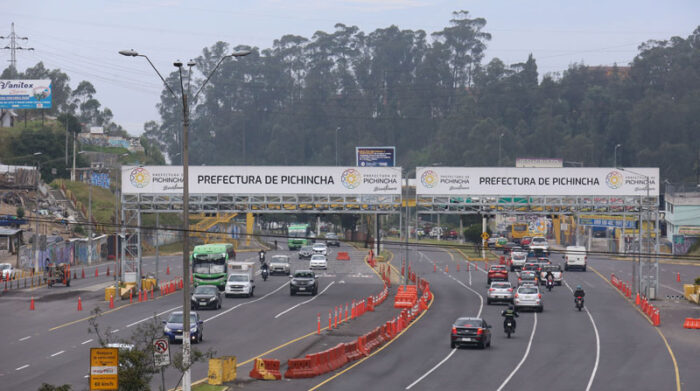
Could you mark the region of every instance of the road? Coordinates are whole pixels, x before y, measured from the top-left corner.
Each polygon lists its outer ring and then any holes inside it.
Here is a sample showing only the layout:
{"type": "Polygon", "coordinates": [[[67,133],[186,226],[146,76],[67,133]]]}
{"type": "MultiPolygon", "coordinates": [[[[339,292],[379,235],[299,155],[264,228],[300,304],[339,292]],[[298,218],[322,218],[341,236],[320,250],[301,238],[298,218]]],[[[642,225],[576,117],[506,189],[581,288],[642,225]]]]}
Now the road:
{"type": "MultiPolygon", "coordinates": [[[[457,251],[418,246],[411,248],[410,259],[412,270],[429,281],[435,297],[429,309],[396,339],[364,360],[323,376],[274,382],[255,381],[248,378],[252,358],[261,355],[283,361],[348,342],[397,315],[389,299],[374,312],[316,336],[317,317],[320,312],[323,328],[327,326],[328,310],[379,292],[383,286],[379,278],[362,260],[365,253],[344,245],[340,250],[350,252],[352,261],[337,261],[331,254],[328,271],[321,272],[319,296],[288,296],[288,278],[276,275],[265,282],[258,279],[254,298],[226,298],[220,311],[200,311],[205,323],[203,344],[193,346],[203,351],[214,349],[218,355],[236,355],[239,364],[238,377],[232,388],[252,390],[303,389],[345,390],[370,389],[481,389],[486,390],[593,389],[677,389],[675,358],[681,389],[692,389],[700,380],[700,372],[693,366],[700,348],[697,330],[684,330],[676,318],[690,307],[659,300],[662,311],[662,326],[656,329],[606,281],[611,272],[625,279],[632,263],[592,256],[588,272],[566,272],[564,285],[543,293],[544,309],[543,313],[522,312],[515,335],[508,340],[502,332],[501,305],[485,305],[486,276],[481,262],[476,272],[457,251]],[[492,326],[493,342],[490,349],[449,349],[449,333],[453,320],[463,315],[484,317],[492,326]],[[580,284],[587,290],[585,311],[575,311],[571,289],[580,284]]],[[[128,338],[137,328],[140,334],[155,314],[159,319],[180,308],[183,299],[178,293],[135,304],[119,302],[111,313],[103,300],[103,286],[109,282],[108,276],[77,281],[69,288],[52,288],[51,294],[36,301],[36,311],[28,311],[28,298],[47,294],[49,288],[15,291],[0,298],[5,349],[0,357],[0,389],[36,390],[42,382],[73,385],[74,390],[87,389],[88,348],[98,346],[96,335],[88,333],[89,310],[98,305],[106,311],[97,321],[102,328],[111,327],[110,338],[128,338]],[[77,296],[82,298],[85,311],[76,312],[77,296]]],[[[698,273],[697,266],[664,264],[661,279],[664,295],[681,287],[674,279],[677,270],[686,280],[698,273]]],[[[161,274],[169,264],[172,277],[179,276],[181,257],[161,257],[161,274]]],[[[197,363],[193,369],[193,381],[206,377],[206,363],[197,363]]],[[[175,371],[167,370],[166,385],[173,388],[179,378],[175,371]]],[[[294,268],[305,268],[307,263],[292,256],[294,268]]],[[[145,270],[153,267],[152,257],[144,260],[145,270]]],[[[152,389],[158,389],[159,377],[153,377],[152,389]]],[[[398,247],[392,249],[397,255],[402,253],[398,247]]]]}

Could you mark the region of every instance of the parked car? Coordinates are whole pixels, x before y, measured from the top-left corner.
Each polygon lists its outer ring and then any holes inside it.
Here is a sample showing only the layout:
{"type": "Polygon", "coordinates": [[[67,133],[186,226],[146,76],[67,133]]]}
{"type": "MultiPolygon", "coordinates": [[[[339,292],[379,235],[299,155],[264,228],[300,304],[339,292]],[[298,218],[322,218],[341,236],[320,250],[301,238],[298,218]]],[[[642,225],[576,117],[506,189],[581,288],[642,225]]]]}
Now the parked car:
{"type": "Polygon", "coordinates": [[[270,258],[269,264],[269,270],[270,274],[279,274],[290,275],[290,261],[289,256],[285,255],[275,255],[270,258]]]}
{"type": "Polygon", "coordinates": [[[309,293],[312,295],[316,295],[318,291],[318,279],[314,272],[310,270],[296,270],[293,275],[290,275],[290,295],[293,296],[299,293],[309,293]]]}
{"type": "MultiPolygon", "coordinates": [[[[178,341],[182,342],[183,334],[183,321],[184,319],[182,311],[173,311],[170,315],[168,319],[163,321],[164,326],[163,330],[164,336],[168,337],[171,343],[178,341]]],[[[197,343],[203,341],[203,331],[204,323],[203,321],[197,312],[190,312],[190,338],[192,342],[197,343]]]]}
{"type": "Polygon", "coordinates": [[[197,309],[208,308],[217,309],[221,309],[222,300],[221,293],[217,287],[213,285],[199,285],[194,290],[191,296],[191,309],[197,309]]]}
{"type": "Polygon", "coordinates": [[[491,326],[486,323],[486,321],[480,318],[470,317],[459,317],[453,324],[450,337],[450,345],[452,349],[459,346],[466,345],[475,345],[482,349],[491,345],[491,326]]]}
{"type": "Polygon", "coordinates": [[[487,304],[490,304],[494,302],[512,302],[514,294],[514,289],[509,281],[495,281],[491,283],[487,293],[487,304]]]}
{"type": "Polygon", "coordinates": [[[505,265],[493,265],[489,267],[487,275],[487,284],[491,284],[492,281],[508,281],[508,270],[505,265]]]}
{"type": "Polygon", "coordinates": [[[520,310],[525,308],[532,309],[538,312],[542,312],[543,308],[542,296],[537,285],[528,284],[519,287],[516,292],[514,296],[514,305],[516,310],[520,310]]]}
{"type": "Polygon", "coordinates": [[[298,254],[299,259],[309,259],[314,253],[312,246],[302,246],[299,251],[298,254]]]}
{"type": "Polygon", "coordinates": [[[332,246],[339,247],[340,245],[340,241],[338,235],[334,233],[327,233],[325,236],[326,245],[328,246],[332,246]]]}
{"type": "Polygon", "coordinates": [[[0,268],[2,280],[12,279],[14,278],[16,273],[14,267],[9,263],[0,263],[0,268]]]}
{"type": "Polygon", "coordinates": [[[327,269],[328,265],[327,264],[327,260],[325,256],[320,254],[313,254],[309,262],[309,269],[327,269]]]}

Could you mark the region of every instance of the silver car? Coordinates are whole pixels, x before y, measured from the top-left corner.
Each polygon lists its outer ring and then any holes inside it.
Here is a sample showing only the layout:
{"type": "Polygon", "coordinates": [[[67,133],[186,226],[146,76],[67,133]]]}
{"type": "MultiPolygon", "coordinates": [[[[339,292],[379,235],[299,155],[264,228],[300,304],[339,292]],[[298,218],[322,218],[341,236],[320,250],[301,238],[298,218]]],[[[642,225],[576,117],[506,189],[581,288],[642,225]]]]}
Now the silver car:
{"type": "Polygon", "coordinates": [[[314,254],[327,255],[328,251],[327,245],[325,243],[321,242],[316,242],[318,243],[314,243],[312,247],[314,254]]]}
{"type": "Polygon", "coordinates": [[[533,271],[522,271],[518,279],[518,286],[529,284],[537,285],[538,283],[538,279],[537,272],[533,271]]]}
{"type": "Polygon", "coordinates": [[[532,309],[538,312],[542,312],[543,306],[542,296],[539,289],[536,285],[527,284],[519,287],[514,297],[514,304],[516,311],[521,309],[526,308],[532,309]]]}
{"type": "Polygon", "coordinates": [[[275,255],[271,257],[269,264],[269,270],[270,274],[279,274],[290,275],[290,261],[289,256],[285,255],[275,255]]]}
{"type": "Polygon", "coordinates": [[[493,281],[488,289],[487,298],[487,304],[491,304],[494,302],[498,302],[500,301],[509,303],[513,301],[514,294],[514,290],[510,282],[506,281],[493,281]]]}

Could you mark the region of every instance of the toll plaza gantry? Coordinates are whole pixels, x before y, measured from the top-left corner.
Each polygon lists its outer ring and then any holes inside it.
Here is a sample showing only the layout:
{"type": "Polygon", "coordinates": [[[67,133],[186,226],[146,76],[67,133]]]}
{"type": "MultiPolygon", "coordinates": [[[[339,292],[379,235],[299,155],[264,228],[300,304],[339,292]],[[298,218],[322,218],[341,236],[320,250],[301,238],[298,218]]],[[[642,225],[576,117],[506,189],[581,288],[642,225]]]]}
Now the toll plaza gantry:
{"type": "MultiPolygon", "coordinates": [[[[402,171],[400,167],[249,166],[191,166],[189,174],[189,213],[259,213],[360,214],[376,215],[400,213],[403,198],[401,185],[402,171]]],[[[142,227],[142,214],[183,213],[183,171],[181,166],[123,166],[121,176],[121,215],[123,244],[121,248],[122,270],[121,279],[126,271],[140,275],[142,254],[142,231],[153,227],[142,227]]]]}
{"type": "Polygon", "coordinates": [[[416,172],[416,216],[423,214],[441,215],[446,214],[475,214],[483,217],[497,214],[512,215],[569,215],[577,217],[583,213],[597,213],[628,218],[634,217],[638,220],[637,257],[633,271],[635,291],[654,299],[658,291],[659,219],[659,168],[569,168],[443,167],[417,167],[416,172]],[[646,221],[646,227],[653,226],[653,230],[644,228],[646,221]]]}

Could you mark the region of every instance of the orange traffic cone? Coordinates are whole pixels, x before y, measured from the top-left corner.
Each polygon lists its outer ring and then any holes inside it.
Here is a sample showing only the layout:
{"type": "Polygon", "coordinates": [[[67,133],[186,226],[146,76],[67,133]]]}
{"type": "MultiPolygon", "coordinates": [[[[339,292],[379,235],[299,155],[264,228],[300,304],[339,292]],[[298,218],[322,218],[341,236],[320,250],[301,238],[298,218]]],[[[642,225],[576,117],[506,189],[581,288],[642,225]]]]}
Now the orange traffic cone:
{"type": "Polygon", "coordinates": [[[82,306],[82,302],[80,297],[79,296],[77,308],[78,311],[82,311],[83,310],[82,306]]]}
{"type": "Polygon", "coordinates": [[[95,271],[95,277],[98,277],[99,276],[98,272],[98,268],[96,268],[95,271]]]}
{"type": "Polygon", "coordinates": [[[449,268],[447,264],[445,267],[445,271],[446,273],[449,272],[449,268]]]}
{"type": "Polygon", "coordinates": [[[151,288],[151,300],[155,299],[154,298],[154,291],[152,286],[151,288]]]}
{"type": "Polygon", "coordinates": [[[130,304],[134,303],[133,302],[133,289],[129,291],[129,296],[130,304]]]}
{"type": "Polygon", "coordinates": [[[84,269],[83,267],[81,270],[81,278],[83,279],[85,278],[85,274],[84,269]]]}
{"type": "Polygon", "coordinates": [[[170,275],[170,269],[168,264],[166,270],[166,275],[170,275]]]}
{"type": "Polygon", "coordinates": [[[640,298],[639,293],[636,294],[635,305],[639,306],[641,301],[640,302],[640,298]]]}
{"type": "Polygon", "coordinates": [[[434,272],[438,271],[437,270],[437,267],[435,263],[434,265],[434,272]]]}
{"type": "Polygon", "coordinates": [[[677,272],[677,282],[681,282],[680,273],[677,272]]]}
{"type": "Polygon", "coordinates": [[[457,264],[456,271],[459,272],[460,270],[460,266],[461,265],[457,264]]]}
{"type": "Polygon", "coordinates": [[[113,295],[110,295],[110,299],[109,308],[112,309],[114,308],[114,299],[113,295]]]}
{"type": "Polygon", "coordinates": [[[35,310],[35,304],[33,296],[31,299],[30,305],[30,309],[31,311],[35,310]]]}

